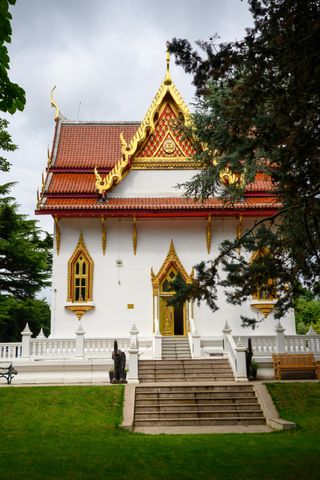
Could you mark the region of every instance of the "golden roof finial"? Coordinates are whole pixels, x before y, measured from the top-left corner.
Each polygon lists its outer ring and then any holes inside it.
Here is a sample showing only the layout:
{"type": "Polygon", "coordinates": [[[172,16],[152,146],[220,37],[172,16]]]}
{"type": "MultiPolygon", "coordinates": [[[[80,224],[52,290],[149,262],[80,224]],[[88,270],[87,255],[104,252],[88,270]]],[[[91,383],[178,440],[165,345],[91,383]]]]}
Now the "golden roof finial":
{"type": "Polygon", "coordinates": [[[53,95],[53,93],[56,88],[56,86],[54,86],[51,91],[50,96],[50,98],[51,106],[55,108],[55,113],[54,120],[57,120],[59,117],[59,108],[57,104],[54,100],[53,95]]]}
{"type": "Polygon", "coordinates": [[[167,85],[171,85],[172,83],[172,81],[170,73],[170,54],[168,50],[166,52],[166,74],[164,82],[167,85]]]}

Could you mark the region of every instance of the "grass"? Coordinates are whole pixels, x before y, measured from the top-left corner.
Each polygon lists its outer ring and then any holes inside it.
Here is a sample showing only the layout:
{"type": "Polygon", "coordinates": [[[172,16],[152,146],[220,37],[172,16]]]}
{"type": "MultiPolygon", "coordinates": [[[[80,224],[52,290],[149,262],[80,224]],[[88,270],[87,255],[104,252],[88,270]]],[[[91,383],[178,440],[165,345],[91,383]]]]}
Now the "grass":
{"type": "Polygon", "coordinates": [[[275,383],[268,386],[283,418],[297,422],[299,427],[296,431],[265,434],[241,434],[154,436],[134,434],[121,430],[118,426],[121,420],[123,390],[122,386],[98,387],[20,387],[0,389],[1,432],[0,437],[0,478],[4,480],[23,479],[69,480],[138,479],[253,479],[288,480],[302,478],[314,479],[319,478],[320,466],[320,383],[275,383]]]}

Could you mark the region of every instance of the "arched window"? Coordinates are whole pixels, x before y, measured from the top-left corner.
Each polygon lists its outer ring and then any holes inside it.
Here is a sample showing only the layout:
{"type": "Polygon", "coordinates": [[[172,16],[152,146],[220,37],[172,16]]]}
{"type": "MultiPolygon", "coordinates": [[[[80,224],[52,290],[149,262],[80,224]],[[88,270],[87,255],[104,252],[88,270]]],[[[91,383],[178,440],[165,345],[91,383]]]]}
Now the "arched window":
{"type": "MultiPolygon", "coordinates": [[[[269,278],[266,283],[262,284],[256,286],[256,292],[252,295],[255,300],[264,301],[269,300],[267,301],[272,301],[276,299],[275,285],[275,281],[273,278],[269,278]]],[[[251,258],[251,263],[258,260],[267,255],[269,255],[269,251],[266,247],[254,252],[251,258]]]]}
{"type": "Polygon", "coordinates": [[[81,232],[77,246],[73,254],[68,263],[68,302],[78,302],[83,303],[92,301],[93,273],[93,261],[85,245],[82,233],[81,232]]]}

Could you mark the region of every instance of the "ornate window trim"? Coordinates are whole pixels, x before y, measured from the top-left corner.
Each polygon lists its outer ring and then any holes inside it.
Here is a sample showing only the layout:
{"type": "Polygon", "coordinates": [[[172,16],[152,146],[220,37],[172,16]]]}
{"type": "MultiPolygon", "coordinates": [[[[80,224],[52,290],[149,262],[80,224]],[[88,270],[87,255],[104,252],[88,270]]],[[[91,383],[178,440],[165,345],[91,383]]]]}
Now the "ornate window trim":
{"type": "MultiPolygon", "coordinates": [[[[93,298],[93,277],[94,263],[92,258],[89,253],[84,240],[82,232],[81,231],[77,245],[71,257],[68,262],[68,291],[67,302],[76,303],[85,303],[92,302],[93,298]],[[82,255],[87,266],[86,270],[85,277],[81,276],[86,279],[85,286],[85,298],[75,299],[75,288],[76,290],[75,280],[77,276],[75,271],[78,259],[82,255]]],[[[80,273],[79,276],[80,279],[80,273]]]]}
{"type": "MultiPolygon", "coordinates": [[[[267,284],[268,285],[257,285],[256,289],[256,293],[252,295],[252,299],[251,306],[257,309],[266,317],[267,317],[274,307],[276,302],[277,298],[275,291],[267,296],[262,293],[266,291],[266,287],[275,286],[275,281],[273,278],[269,278],[267,284]]],[[[269,249],[265,247],[258,250],[252,254],[250,262],[251,263],[258,258],[265,255],[269,254],[269,249]]]]}

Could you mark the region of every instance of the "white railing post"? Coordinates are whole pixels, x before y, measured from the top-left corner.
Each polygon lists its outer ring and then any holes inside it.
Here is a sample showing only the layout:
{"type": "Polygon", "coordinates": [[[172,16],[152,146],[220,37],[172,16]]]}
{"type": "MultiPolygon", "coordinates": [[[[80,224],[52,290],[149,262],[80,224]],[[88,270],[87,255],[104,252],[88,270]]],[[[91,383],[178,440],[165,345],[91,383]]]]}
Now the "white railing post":
{"type": "Polygon", "coordinates": [[[226,319],[225,325],[223,329],[223,350],[224,354],[227,354],[227,336],[230,335],[231,335],[232,330],[229,325],[226,319]]]}
{"type": "Polygon", "coordinates": [[[76,337],[76,357],[80,357],[83,358],[84,356],[84,340],[85,332],[81,324],[80,324],[76,332],[75,331],[76,337]]]}
{"type": "Polygon", "coordinates": [[[285,337],[284,333],[285,329],[280,322],[280,319],[276,327],[276,353],[285,353],[286,349],[285,348],[285,337]]]}
{"type": "Polygon", "coordinates": [[[155,316],[154,320],[155,326],[155,331],[153,335],[153,359],[157,360],[161,360],[162,358],[162,336],[160,332],[160,325],[158,313],[158,298],[156,295],[154,298],[154,308],[155,316]]]}
{"type": "Polygon", "coordinates": [[[138,338],[137,338],[139,331],[134,323],[130,331],[131,338],[130,339],[130,345],[128,350],[129,356],[129,360],[128,383],[139,383],[138,372],[138,357],[139,351],[138,338]]]}
{"type": "Polygon", "coordinates": [[[31,348],[31,339],[32,333],[28,325],[28,323],[26,323],[26,325],[24,329],[21,333],[22,337],[22,353],[21,358],[29,359],[30,358],[31,348]]]}
{"type": "Polygon", "coordinates": [[[239,337],[235,350],[236,354],[237,366],[237,376],[236,380],[247,380],[246,361],[246,348],[242,343],[240,337],[239,337]]]}
{"type": "Polygon", "coordinates": [[[192,358],[196,359],[200,359],[201,357],[201,352],[200,335],[198,331],[197,330],[193,316],[192,302],[190,300],[189,305],[189,319],[191,334],[191,352],[192,358]]]}

